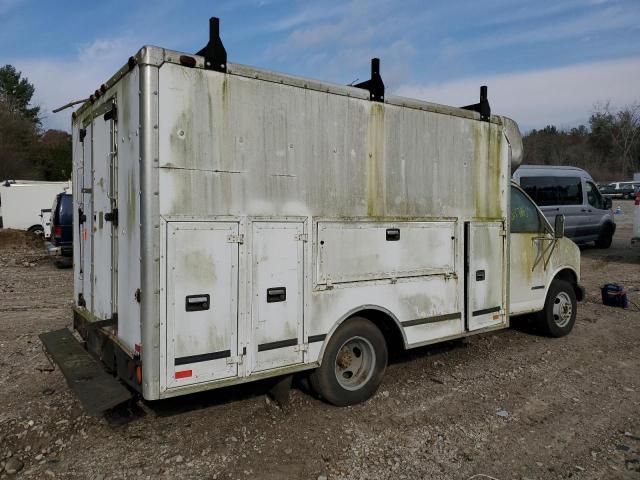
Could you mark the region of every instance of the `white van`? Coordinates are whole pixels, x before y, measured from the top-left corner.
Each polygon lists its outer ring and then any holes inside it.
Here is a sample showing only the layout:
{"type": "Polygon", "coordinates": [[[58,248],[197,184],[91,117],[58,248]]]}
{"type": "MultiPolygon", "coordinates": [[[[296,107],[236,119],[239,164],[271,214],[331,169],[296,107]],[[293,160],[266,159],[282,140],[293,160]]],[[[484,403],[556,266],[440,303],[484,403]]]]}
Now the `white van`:
{"type": "Polygon", "coordinates": [[[522,165],[513,173],[513,178],[537,204],[548,219],[552,222],[555,216],[560,214],[565,216],[565,234],[577,243],[595,242],[596,246],[600,248],[608,248],[611,244],[616,229],[616,225],[611,207],[611,200],[602,195],[591,176],[585,171],[577,167],[563,166],[522,165]]]}
{"type": "MultiPolygon", "coordinates": [[[[341,86],[226,62],[214,18],[210,46],[196,55],[152,47],[144,47],[73,115],[74,201],[74,325],[92,354],[144,399],[153,400],[308,370],[315,392],[334,405],[348,405],[367,400],[376,390],[384,374],[390,348],[406,349],[509,327],[512,315],[534,312],[552,336],[567,335],[575,322],[578,299],[582,299],[579,248],[563,235],[563,216],[554,219],[555,230],[521,188],[511,184],[511,166],[520,164],[523,146],[517,125],[508,118],[491,115],[485,88],[478,103],[462,109],[385,94],[377,60],[372,63],[372,79],[357,86],[341,86]]],[[[127,396],[115,381],[108,389],[105,376],[80,358],[86,354],[67,329],[44,334],[41,338],[84,403],[95,410],[109,408],[127,396]],[[100,381],[100,396],[92,385],[100,381]]]]}

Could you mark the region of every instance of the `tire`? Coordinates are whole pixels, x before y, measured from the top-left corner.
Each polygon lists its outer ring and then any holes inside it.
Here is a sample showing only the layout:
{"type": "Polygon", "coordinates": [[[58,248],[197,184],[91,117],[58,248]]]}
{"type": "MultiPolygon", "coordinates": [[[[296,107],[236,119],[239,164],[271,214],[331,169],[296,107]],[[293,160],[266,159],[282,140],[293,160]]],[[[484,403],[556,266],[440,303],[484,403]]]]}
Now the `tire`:
{"type": "Polygon", "coordinates": [[[321,366],[310,375],[310,382],[313,389],[321,398],[336,406],[345,406],[357,404],[365,401],[375,394],[383,378],[388,359],[388,353],[386,341],[380,330],[370,321],[361,317],[353,317],[340,326],[332,336],[325,350],[321,366]]]}
{"type": "Polygon", "coordinates": [[[44,229],[43,227],[38,225],[34,225],[28,229],[28,232],[36,236],[44,236],[44,229]]]}
{"type": "Polygon", "coordinates": [[[548,335],[552,337],[561,337],[570,333],[575,323],[577,308],[576,294],[573,287],[570,283],[563,280],[555,279],[552,282],[548,291],[543,310],[537,314],[538,322],[548,335]]]}
{"type": "Polygon", "coordinates": [[[598,238],[595,242],[596,247],[606,249],[610,247],[612,243],[613,231],[610,225],[605,225],[602,229],[598,238]]]}

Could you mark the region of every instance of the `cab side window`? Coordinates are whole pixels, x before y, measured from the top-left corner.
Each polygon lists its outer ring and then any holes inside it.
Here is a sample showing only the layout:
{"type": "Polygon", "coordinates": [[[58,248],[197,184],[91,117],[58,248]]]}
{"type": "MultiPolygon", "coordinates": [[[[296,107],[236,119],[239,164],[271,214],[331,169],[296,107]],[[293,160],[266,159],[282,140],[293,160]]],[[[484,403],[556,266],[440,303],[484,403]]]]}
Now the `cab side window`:
{"type": "Polygon", "coordinates": [[[591,182],[587,181],[586,184],[587,200],[589,204],[593,207],[597,209],[605,209],[605,204],[603,198],[600,193],[597,187],[591,182]]]}
{"type": "Polygon", "coordinates": [[[512,185],[511,190],[511,224],[510,229],[511,233],[538,233],[543,231],[542,223],[537,209],[531,200],[530,200],[520,191],[512,185]]]}

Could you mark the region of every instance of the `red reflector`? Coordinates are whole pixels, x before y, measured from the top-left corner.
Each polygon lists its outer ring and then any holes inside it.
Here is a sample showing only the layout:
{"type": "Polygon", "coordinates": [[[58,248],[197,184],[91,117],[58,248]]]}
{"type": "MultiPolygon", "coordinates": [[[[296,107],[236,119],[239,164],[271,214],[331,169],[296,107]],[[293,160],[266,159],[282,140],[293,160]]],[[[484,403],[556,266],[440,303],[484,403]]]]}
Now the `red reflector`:
{"type": "Polygon", "coordinates": [[[187,370],[183,371],[176,371],[175,374],[175,378],[178,379],[190,377],[192,376],[192,370],[187,370]]]}
{"type": "Polygon", "coordinates": [[[136,344],[134,345],[135,351],[136,353],[140,353],[141,352],[141,348],[140,344],[136,344]]]}
{"type": "Polygon", "coordinates": [[[196,66],[196,59],[192,57],[184,55],[183,55],[179,57],[179,59],[180,63],[184,66],[192,68],[196,66]]]}
{"type": "Polygon", "coordinates": [[[54,229],[54,236],[57,238],[61,238],[62,236],[62,227],[60,226],[55,226],[54,229]]]}

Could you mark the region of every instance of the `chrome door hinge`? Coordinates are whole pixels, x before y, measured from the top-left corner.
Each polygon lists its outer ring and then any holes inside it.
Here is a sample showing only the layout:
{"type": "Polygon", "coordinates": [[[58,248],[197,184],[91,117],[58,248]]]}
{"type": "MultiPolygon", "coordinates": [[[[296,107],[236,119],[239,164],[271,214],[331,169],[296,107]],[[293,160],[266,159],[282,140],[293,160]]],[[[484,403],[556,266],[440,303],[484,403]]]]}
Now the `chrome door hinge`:
{"type": "Polygon", "coordinates": [[[227,242],[230,243],[234,243],[243,244],[244,242],[244,234],[240,234],[238,235],[229,235],[227,238],[227,242]]]}

